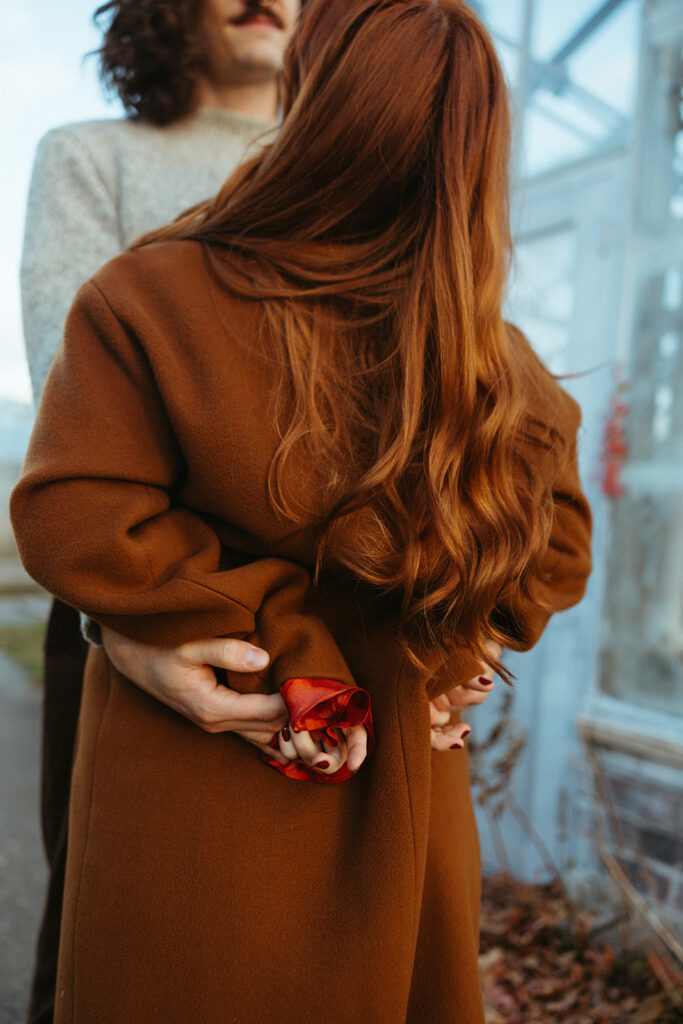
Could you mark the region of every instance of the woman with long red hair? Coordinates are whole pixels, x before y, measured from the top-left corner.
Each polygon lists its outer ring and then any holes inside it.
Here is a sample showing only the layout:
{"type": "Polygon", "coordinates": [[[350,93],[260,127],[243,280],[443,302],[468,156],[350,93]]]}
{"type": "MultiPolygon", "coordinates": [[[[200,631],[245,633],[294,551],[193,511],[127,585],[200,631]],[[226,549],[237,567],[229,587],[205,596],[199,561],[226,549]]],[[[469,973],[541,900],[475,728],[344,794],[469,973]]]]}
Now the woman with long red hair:
{"type": "Polygon", "coordinates": [[[79,292],[41,406],[25,470],[12,501],[13,520],[25,565],[44,586],[100,623],[136,640],[173,645],[211,635],[248,637],[271,654],[267,672],[229,679],[234,688],[282,692],[291,718],[284,731],[260,741],[264,757],[236,735],[207,735],[122,677],[98,648],[89,655],[74,777],[56,1021],[92,1024],[231,1021],[288,1024],[482,1024],[483,1011],[476,969],[480,862],[464,751],[430,752],[430,698],[457,704],[458,688],[475,675],[505,647],[524,650],[537,640],[550,614],[580,600],[589,570],[590,517],[575,468],[578,409],[500,313],[510,250],[507,202],[508,104],[501,70],[486,30],[463,0],[308,0],[287,56],[284,80],[284,121],[278,139],[231,177],[217,197],[107,265],[79,292]]]}

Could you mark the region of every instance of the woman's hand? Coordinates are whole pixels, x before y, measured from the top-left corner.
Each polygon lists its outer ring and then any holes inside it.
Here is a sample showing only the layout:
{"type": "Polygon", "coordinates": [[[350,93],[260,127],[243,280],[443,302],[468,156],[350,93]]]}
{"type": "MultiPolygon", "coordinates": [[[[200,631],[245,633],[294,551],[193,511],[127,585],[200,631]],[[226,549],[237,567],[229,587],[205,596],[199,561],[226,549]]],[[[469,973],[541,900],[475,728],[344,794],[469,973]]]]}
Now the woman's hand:
{"type": "MultiPolygon", "coordinates": [[[[462,749],[467,735],[471,732],[470,726],[462,722],[451,724],[452,714],[463,710],[470,706],[482,704],[494,689],[493,670],[487,663],[480,661],[481,674],[439,696],[430,702],[431,730],[431,748],[437,750],[462,749]]],[[[491,641],[486,643],[486,648],[492,659],[497,661],[502,657],[503,649],[498,643],[491,641]]]]}
{"type": "MultiPolygon", "coordinates": [[[[299,760],[316,769],[325,775],[333,775],[346,763],[350,771],[355,772],[360,768],[367,755],[367,733],[365,727],[361,725],[350,728],[333,727],[339,743],[333,747],[326,741],[322,732],[295,731],[287,724],[278,732],[278,749],[280,754],[285,761],[299,760]]],[[[270,748],[267,752],[270,756],[276,757],[278,751],[270,748]]],[[[250,738],[243,732],[239,732],[246,738],[250,738]]]]}
{"type": "Polygon", "coordinates": [[[173,648],[142,644],[124,637],[102,626],[103,645],[114,667],[141,688],[209,733],[238,732],[241,736],[245,730],[255,737],[267,736],[268,740],[287,723],[288,714],[281,695],[241,694],[218,683],[213,667],[249,674],[267,667],[269,656],[265,651],[243,641],[217,638],[189,643],[173,648]]]}

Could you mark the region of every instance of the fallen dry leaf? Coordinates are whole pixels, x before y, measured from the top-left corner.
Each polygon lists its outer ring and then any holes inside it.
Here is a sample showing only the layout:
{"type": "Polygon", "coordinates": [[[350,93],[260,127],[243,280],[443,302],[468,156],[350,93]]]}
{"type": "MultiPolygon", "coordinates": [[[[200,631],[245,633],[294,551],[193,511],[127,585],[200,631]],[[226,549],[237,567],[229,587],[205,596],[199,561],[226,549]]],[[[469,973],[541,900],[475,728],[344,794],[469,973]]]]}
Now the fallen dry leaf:
{"type": "Polygon", "coordinates": [[[517,882],[502,875],[485,880],[482,904],[480,968],[487,1024],[683,1024],[683,1015],[662,990],[661,979],[679,985],[681,973],[666,957],[646,951],[618,953],[608,944],[592,944],[590,933],[593,915],[578,911],[557,881],[534,885],[517,882]]]}

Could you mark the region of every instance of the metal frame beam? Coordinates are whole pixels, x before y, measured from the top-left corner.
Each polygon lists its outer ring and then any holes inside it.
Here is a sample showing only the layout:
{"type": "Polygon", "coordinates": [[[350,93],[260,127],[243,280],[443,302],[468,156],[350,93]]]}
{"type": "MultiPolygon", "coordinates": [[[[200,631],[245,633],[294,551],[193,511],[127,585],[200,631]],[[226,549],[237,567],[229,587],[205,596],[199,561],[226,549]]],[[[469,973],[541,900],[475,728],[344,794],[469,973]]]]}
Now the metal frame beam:
{"type": "Polygon", "coordinates": [[[606,0],[575,32],[548,61],[549,64],[561,64],[567,61],[608,18],[623,4],[626,0],[606,0]]]}
{"type": "MultiPolygon", "coordinates": [[[[531,34],[535,0],[525,0],[523,32],[521,41],[516,42],[499,32],[493,31],[494,37],[519,51],[521,64],[517,90],[517,103],[522,116],[534,92],[541,86],[557,94],[567,92],[593,116],[604,123],[608,132],[615,135],[622,132],[628,120],[618,111],[572,81],[567,72],[566,63],[570,58],[626,0],[605,0],[566,41],[547,62],[534,59],[531,53],[531,34]]],[[[575,134],[584,134],[577,126],[575,134]]],[[[546,116],[552,116],[550,111],[544,111],[546,116]]],[[[558,122],[564,120],[557,116],[558,122]]]]}

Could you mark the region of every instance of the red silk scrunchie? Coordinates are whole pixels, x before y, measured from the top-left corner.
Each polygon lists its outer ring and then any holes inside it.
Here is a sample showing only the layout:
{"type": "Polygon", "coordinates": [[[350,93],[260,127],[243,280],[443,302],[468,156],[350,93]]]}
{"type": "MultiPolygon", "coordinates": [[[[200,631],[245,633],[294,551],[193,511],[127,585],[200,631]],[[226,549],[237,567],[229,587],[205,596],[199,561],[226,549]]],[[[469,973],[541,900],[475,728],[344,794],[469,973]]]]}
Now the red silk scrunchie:
{"type": "MultiPolygon", "coordinates": [[[[375,742],[369,695],[364,689],[347,685],[336,680],[323,678],[293,678],[287,680],[280,689],[289,713],[289,728],[296,732],[317,730],[324,733],[326,743],[334,747],[340,742],[333,728],[351,728],[363,724],[368,734],[368,757],[373,752],[375,742]]],[[[288,778],[304,781],[312,780],[324,784],[344,782],[354,775],[345,764],[335,773],[328,775],[316,771],[300,760],[292,761],[283,766],[263,753],[263,759],[288,778]]],[[[277,748],[277,735],[270,741],[273,748],[277,748]]]]}

